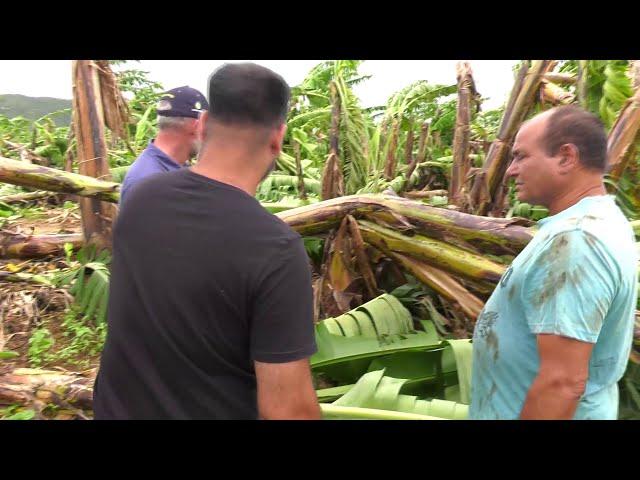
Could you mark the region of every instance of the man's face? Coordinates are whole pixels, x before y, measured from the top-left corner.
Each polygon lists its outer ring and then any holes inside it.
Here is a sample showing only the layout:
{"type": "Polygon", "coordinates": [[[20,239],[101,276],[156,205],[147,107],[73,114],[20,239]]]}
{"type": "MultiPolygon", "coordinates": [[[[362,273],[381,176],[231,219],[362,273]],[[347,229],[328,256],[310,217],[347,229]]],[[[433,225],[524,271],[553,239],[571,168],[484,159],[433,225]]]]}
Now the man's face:
{"type": "Polygon", "coordinates": [[[547,206],[549,201],[558,190],[561,179],[557,171],[557,156],[549,156],[542,143],[542,138],[547,120],[545,116],[539,116],[524,124],[516,136],[512,151],[513,159],[506,172],[506,177],[515,179],[517,200],[531,204],[547,206]]]}

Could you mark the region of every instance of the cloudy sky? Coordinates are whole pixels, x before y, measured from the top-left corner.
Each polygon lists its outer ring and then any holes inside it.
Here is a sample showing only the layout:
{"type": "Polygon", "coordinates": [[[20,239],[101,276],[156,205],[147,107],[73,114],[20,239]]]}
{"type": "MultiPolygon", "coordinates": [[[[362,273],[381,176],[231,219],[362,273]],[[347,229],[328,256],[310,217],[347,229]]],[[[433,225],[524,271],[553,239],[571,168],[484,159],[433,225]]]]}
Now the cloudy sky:
{"type": "MultiPolygon", "coordinates": [[[[365,60],[359,70],[363,74],[369,74],[373,77],[354,88],[364,107],[384,104],[392,93],[418,80],[427,80],[432,83],[451,84],[456,83],[455,72],[456,60],[365,60]]],[[[71,99],[71,60],[0,60],[0,94],[14,93],[32,96],[41,96],[71,99]]],[[[159,82],[167,89],[187,84],[206,93],[206,81],[211,72],[222,63],[235,60],[143,60],[139,62],[129,62],[127,67],[148,71],[150,78],[159,82]]],[[[483,106],[485,110],[498,107],[505,102],[513,82],[514,75],[512,70],[515,60],[470,60],[477,88],[481,95],[488,99],[483,106]]],[[[301,82],[312,67],[321,60],[257,60],[255,61],[281,74],[291,86],[301,82]]]]}

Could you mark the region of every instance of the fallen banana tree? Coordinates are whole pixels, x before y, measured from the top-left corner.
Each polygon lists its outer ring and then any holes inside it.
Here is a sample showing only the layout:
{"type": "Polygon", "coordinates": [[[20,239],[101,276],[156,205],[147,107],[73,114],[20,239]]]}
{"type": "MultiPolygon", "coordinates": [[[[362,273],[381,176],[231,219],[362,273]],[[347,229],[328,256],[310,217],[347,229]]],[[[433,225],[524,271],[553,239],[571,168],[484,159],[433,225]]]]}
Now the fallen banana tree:
{"type": "Polygon", "coordinates": [[[91,197],[108,202],[117,203],[119,199],[119,184],[96,179],[92,177],[63,171],[58,169],[36,165],[0,157],[0,182],[8,183],[19,186],[60,193],[74,194],[84,197],[91,197]]]}
{"type": "Polygon", "coordinates": [[[368,221],[360,221],[359,225],[365,241],[375,246],[385,248],[398,253],[403,253],[436,265],[443,270],[470,278],[497,282],[506,270],[506,266],[496,263],[481,256],[443,242],[419,235],[415,235],[409,238],[394,230],[389,229],[368,221]]]}
{"type": "Polygon", "coordinates": [[[303,235],[322,233],[338,226],[346,214],[360,218],[378,212],[390,214],[392,220],[404,222],[406,229],[413,229],[416,233],[423,234],[435,239],[458,244],[467,248],[497,254],[515,254],[522,250],[535,235],[534,222],[518,218],[509,219],[477,216],[427,205],[421,202],[390,195],[365,194],[341,197],[278,213],[278,217],[299,233],[303,235]]]}
{"type": "Polygon", "coordinates": [[[5,231],[0,234],[0,258],[38,258],[53,255],[64,255],[64,245],[69,242],[75,250],[79,248],[84,244],[83,235],[78,233],[68,234],[61,234],[30,236],[21,234],[12,234],[5,231]]]}
{"type": "MultiPolygon", "coordinates": [[[[444,241],[463,242],[465,246],[497,254],[516,254],[533,238],[532,222],[522,219],[508,219],[477,216],[435,207],[400,197],[369,194],[339,197],[334,199],[280,212],[278,216],[300,234],[304,235],[325,232],[338,226],[347,213],[356,216],[381,211],[404,217],[416,231],[444,241]]],[[[95,198],[109,202],[118,202],[120,184],[100,180],[87,176],[62,171],[57,169],[28,164],[0,157],[0,181],[20,186],[95,198]]]]}

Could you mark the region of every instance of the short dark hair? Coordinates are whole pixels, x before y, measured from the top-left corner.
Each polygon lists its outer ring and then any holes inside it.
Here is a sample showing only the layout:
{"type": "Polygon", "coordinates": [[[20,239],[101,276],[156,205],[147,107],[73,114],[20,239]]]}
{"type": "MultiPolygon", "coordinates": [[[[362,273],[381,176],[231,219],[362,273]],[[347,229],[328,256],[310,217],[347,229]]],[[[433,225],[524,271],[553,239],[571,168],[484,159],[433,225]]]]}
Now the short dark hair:
{"type": "Polygon", "coordinates": [[[269,69],[253,63],[225,64],[212,73],[209,79],[208,91],[209,95],[209,111],[211,119],[225,124],[252,125],[266,127],[276,127],[286,121],[290,96],[290,88],[282,77],[269,69]]]}
{"type": "Polygon", "coordinates": [[[578,148],[580,160],[586,167],[605,171],[607,166],[607,135],[603,124],[597,116],[575,105],[556,107],[549,117],[542,139],[543,145],[548,155],[555,155],[563,144],[573,144],[578,148]]]}

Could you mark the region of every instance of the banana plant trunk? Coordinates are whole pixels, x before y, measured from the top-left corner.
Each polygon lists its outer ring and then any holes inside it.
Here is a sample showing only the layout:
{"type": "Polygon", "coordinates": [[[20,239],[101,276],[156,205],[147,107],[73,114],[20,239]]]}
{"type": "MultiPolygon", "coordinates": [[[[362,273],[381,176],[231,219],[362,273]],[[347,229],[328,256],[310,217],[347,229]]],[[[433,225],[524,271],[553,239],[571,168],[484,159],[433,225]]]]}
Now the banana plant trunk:
{"type": "Polygon", "coordinates": [[[477,215],[485,215],[499,205],[498,197],[499,187],[502,182],[509,163],[511,147],[517,132],[536,100],[536,94],[539,90],[543,76],[556,63],[550,60],[534,60],[529,68],[526,64],[521,67],[507,106],[505,110],[499,131],[496,140],[492,143],[483,168],[484,175],[476,175],[474,182],[484,183],[478,188],[474,185],[473,192],[477,196],[471,200],[477,215]]]}
{"type": "Polygon", "coordinates": [[[341,106],[336,84],[333,80],[330,84],[330,93],[332,106],[331,117],[330,140],[330,152],[323,170],[321,194],[323,200],[326,200],[338,197],[344,194],[344,178],[341,165],[339,158],[339,140],[340,114],[341,106]]]}
{"type": "MultiPolygon", "coordinates": [[[[105,140],[105,114],[103,108],[99,71],[96,62],[88,60],[73,60],[72,65],[73,91],[73,120],[77,142],[77,158],[80,174],[104,180],[110,180],[107,148],[105,140]]],[[[111,233],[112,223],[115,211],[112,205],[106,204],[95,198],[83,198],[79,201],[82,218],[83,232],[87,243],[94,243],[101,248],[109,248],[111,243],[111,233]]]]}
{"type": "Polygon", "coordinates": [[[296,170],[298,178],[298,191],[300,199],[305,200],[307,199],[306,191],[305,190],[304,179],[302,171],[300,152],[300,143],[294,140],[293,144],[296,164],[296,170]]]}
{"type": "Polygon", "coordinates": [[[458,85],[458,100],[453,143],[453,161],[450,185],[449,186],[449,203],[464,208],[466,203],[465,200],[466,191],[465,184],[470,167],[470,126],[473,104],[476,93],[470,65],[466,62],[458,62],[456,69],[458,85]]]}
{"type": "MultiPolygon", "coordinates": [[[[610,131],[608,138],[607,153],[609,166],[608,168],[611,179],[615,181],[619,180],[630,162],[635,157],[636,145],[640,137],[640,87],[637,87],[633,96],[626,101],[610,131]]],[[[640,79],[636,79],[637,83],[640,83],[640,79]]]]}
{"type": "Polygon", "coordinates": [[[576,88],[579,105],[583,108],[588,109],[588,101],[587,97],[588,87],[588,60],[578,60],[578,69],[577,86],[576,88]]]}
{"type": "Polygon", "coordinates": [[[390,136],[388,143],[387,155],[384,168],[384,178],[390,182],[394,177],[396,169],[396,151],[400,128],[401,123],[399,118],[395,118],[392,124],[390,136]]]}

